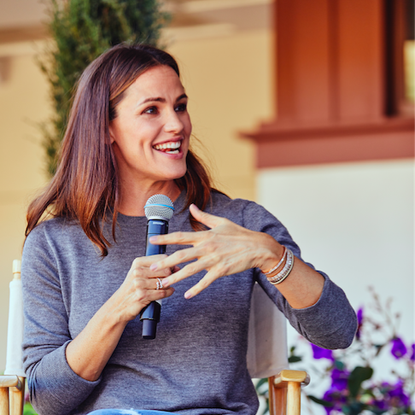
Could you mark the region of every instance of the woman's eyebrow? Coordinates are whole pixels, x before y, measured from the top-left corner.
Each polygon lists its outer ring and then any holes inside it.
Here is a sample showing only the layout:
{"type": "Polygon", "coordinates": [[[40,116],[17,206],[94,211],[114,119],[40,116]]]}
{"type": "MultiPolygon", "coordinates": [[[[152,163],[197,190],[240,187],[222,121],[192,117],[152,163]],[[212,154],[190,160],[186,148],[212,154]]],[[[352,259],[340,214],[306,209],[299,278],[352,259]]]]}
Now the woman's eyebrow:
{"type": "Polygon", "coordinates": [[[147,98],[138,104],[138,106],[139,106],[148,102],[165,102],[167,101],[163,98],[159,97],[151,97],[147,98]]]}
{"type": "Polygon", "coordinates": [[[181,100],[182,99],[188,99],[188,97],[184,92],[183,94],[179,96],[176,100],[176,102],[181,100]]]}
{"type": "MultiPolygon", "coordinates": [[[[165,103],[166,101],[166,99],[161,97],[150,97],[148,98],[147,98],[138,104],[138,106],[142,105],[149,102],[160,102],[165,103]]],[[[176,101],[177,102],[183,99],[188,98],[188,96],[184,93],[177,98],[176,101]]]]}

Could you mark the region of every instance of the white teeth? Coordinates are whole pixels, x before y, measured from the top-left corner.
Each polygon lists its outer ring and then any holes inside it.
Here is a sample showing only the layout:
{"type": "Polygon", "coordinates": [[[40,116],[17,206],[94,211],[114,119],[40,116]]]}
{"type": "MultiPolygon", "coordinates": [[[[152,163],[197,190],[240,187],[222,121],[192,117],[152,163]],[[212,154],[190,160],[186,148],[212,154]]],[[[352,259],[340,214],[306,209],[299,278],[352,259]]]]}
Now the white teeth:
{"type": "Polygon", "coordinates": [[[180,148],[181,142],[179,141],[175,142],[171,142],[162,144],[155,145],[154,148],[154,149],[159,150],[163,150],[170,149],[175,150],[179,148],[180,148]]]}

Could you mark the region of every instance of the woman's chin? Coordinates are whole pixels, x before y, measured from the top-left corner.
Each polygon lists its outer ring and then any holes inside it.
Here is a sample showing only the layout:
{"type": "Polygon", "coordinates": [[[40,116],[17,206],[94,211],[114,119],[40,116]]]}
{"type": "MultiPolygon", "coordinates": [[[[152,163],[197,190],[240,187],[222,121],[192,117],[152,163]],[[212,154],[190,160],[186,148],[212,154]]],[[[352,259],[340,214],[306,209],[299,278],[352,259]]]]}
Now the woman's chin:
{"type": "Polygon", "coordinates": [[[165,182],[174,181],[180,179],[184,176],[185,176],[187,169],[187,167],[183,167],[185,168],[177,169],[171,169],[163,175],[159,175],[163,177],[162,181],[167,181],[165,182]]]}
{"type": "Polygon", "coordinates": [[[171,180],[176,180],[180,179],[184,177],[187,171],[187,168],[186,168],[182,170],[176,174],[175,175],[173,179],[171,180]]]}

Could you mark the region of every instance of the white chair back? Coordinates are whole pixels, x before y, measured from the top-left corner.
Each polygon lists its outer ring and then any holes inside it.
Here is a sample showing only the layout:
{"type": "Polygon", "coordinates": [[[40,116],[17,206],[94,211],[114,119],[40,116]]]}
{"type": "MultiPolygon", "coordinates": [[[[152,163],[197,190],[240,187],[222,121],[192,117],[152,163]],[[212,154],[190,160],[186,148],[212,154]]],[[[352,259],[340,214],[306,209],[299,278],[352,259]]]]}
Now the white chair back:
{"type": "Polygon", "coordinates": [[[266,378],[272,376],[289,367],[288,362],[287,340],[286,329],[286,318],[278,309],[261,287],[260,285],[256,283],[253,290],[251,302],[248,343],[247,362],[249,372],[252,378],[266,378]]]}

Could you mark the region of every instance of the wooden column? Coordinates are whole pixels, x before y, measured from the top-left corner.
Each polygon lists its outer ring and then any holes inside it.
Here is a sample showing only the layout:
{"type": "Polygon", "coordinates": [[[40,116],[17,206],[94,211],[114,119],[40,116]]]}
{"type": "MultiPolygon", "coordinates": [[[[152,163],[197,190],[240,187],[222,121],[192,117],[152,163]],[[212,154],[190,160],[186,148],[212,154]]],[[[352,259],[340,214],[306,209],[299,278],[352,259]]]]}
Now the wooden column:
{"type": "Polygon", "coordinates": [[[401,15],[402,0],[340,0],[276,0],[274,5],[275,31],[276,89],[277,113],[274,120],[261,124],[256,131],[242,134],[257,142],[258,157],[257,162],[258,167],[350,161],[414,157],[413,133],[414,129],[414,118],[399,115],[398,96],[400,92],[397,72],[402,71],[402,51],[396,47],[396,40],[404,29],[404,20],[401,15]],[[387,20],[387,7],[394,9],[393,22],[387,20]],[[395,39],[390,42],[391,23],[395,39]]]}

